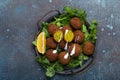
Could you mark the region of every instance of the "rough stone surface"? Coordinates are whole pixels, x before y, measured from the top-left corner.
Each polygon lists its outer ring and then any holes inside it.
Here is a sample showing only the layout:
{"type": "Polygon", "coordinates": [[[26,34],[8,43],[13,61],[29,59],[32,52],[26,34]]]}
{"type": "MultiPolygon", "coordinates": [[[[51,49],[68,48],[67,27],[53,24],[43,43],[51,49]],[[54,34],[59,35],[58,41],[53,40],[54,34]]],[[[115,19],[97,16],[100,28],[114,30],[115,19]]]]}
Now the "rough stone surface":
{"type": "Polygon", "coordinates": [[[119,11],[120,5],[120,0],[0,0],[0,46],[1,44],[0,51],[0,80],[51,80],[81,80],[120,80],[120,9],[119,11]],[[47,78],[45,75],[45,71],[35,60],[34,50],[31,43],[33,40],[37,30],[36,21],[40,18],[48,11],[53,9],[57,9],[61,11],[65,5],[68,5],[72,7],[83,8],[85,9],[88,15],[88,20],[97,19],[99,23],[98,30],[98,38],[95,53],[96,53],[96,57],[94,63],[94,65],[85,72],[81,74],[69,75],[56,75],[52,78],[47,78]]]}

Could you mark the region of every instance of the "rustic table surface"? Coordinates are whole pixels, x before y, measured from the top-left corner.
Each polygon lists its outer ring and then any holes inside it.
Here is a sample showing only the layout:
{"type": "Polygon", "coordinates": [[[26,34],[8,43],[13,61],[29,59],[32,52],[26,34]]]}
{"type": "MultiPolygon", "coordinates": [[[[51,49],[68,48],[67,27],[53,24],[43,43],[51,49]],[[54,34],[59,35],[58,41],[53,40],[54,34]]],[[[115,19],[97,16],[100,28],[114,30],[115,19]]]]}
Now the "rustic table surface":
{"type": "Polygon", "coordinates": [[[0,0],[0,46],[1,44],[0,51],[0,80],[51,80],[102,80],[120,80],[120,0],[0,0]],[[88,15],[88,20],[97,19],[99,23],[98,28],[98,38],[95,52],[96,56],[94,62],[94,63],[91,68],[85,72],[81,74],[69,75],[56,75],[52,78],[47,78],[45,75],[45,71],[35,60],[35,53],[33,48],[32,47],[31,42],[33,41],[35,34],[37,30],[36,21],[40,18],[47,12],[50,10],[55,9],[62,11],[63,7],[65,6],[68,5],[74,8],[76,7],[80,9],[80,8],[84,8],[86,11],[88,15]]]}

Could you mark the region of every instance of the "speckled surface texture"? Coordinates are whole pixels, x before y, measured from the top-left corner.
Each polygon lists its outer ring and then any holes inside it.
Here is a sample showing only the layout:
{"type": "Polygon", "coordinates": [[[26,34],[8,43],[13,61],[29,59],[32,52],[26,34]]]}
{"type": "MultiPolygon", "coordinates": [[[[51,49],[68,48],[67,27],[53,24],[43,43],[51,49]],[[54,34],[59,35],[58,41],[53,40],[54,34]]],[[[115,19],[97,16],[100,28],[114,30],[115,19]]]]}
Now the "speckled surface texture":
{"type": "Polygon", "coordinates": [[[0,80],[51,80],[102,80],[120,80],[120,9],[119,11],[120,5],[120,0],[0,0],[0,52],[0,80]],[[52,78],[46,78],[45,76],[45,72],[41,66],[35,61],[34,49],[32,47],[31,43],[34,38],[37,28],[36,24],[37,20],[50,10],[55,9],[62,11],[62,8],[66,5],[70,5],[71,7],[84,8],[86,11],[88,15],[88,20],[97,19],[99,23],[98,30],[98,37],[97,44],[95,52],[96,53],[96,57],[93,66],[87,71],[81,74],[69,75],[56,75],[52,78]]]}

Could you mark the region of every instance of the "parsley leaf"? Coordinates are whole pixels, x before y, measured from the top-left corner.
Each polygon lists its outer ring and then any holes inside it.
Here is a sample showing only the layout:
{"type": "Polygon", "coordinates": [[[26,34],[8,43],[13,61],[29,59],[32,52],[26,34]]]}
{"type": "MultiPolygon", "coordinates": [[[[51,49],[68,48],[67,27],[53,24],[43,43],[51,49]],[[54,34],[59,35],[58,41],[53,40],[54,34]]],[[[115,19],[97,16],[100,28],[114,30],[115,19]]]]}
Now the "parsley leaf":
{"type": "Polygon", "coordinates": [[[50,37],[50,35],[46,28],[44,27],[43,26],[42,32],[45,32],[46,36],[46,37],[50,37]]]}
{"type": "Polygon", "coordinates": [[[31,43],[35,46],[37,46],[37,44],[36,40],[31,43]]]}
{"type": "Polygon", "coordinates": [[[82,32],[84,33],[85,37],[85,41],[91,40],[90,39],[90,35],[87,30],[87,28],[84,24],[82,27],[82,32]]]}
{"type": "Polygon", "coordinates": [[[54,67],[50,66],[46,69],[46,76],[51,77],[52,77],[56,74],[55,73],[54,67]]]}
{"type": "Polygon", "coordinates": [[[95,43],[95,42],[97,38],[97,27],[96,27],[98,24],[96,20],[93,20],[89,28],[90,30],[90,37],[92,42],[95,43]]]}
{"type": "Polygon", "coordinates": [[[50,37],[50,35],[47,29],[48,25],[48,23],[46,22],[42,22],[42,28],[43,26],[42,31],[43,32],[45,32],[46,36],[46,37],[50,37]]]}

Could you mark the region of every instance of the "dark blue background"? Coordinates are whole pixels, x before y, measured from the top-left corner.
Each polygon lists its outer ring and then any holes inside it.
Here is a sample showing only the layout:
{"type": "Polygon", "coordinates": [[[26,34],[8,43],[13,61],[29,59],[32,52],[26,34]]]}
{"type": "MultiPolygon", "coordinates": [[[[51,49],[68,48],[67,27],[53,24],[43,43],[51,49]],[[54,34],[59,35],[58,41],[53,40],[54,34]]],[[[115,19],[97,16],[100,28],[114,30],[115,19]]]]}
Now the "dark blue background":
{"type": "Polygon", "coordinates": [[[44,69],[40,67],[40,66],[35,60],[34,50],[31,43],[33,41],[37,28],[36,24],[37,20],[43,16],[48,11],[53,9],[57,9],[61,11],[65,5],[70,5],[71,7],[84,8],[86,11],[88,15],[88,20],[97,19],[99,23],[98,30],[98,37],[97,44],[95,52],[96,53],[96,57],[94,63],[91,68],[87,71],[81,74],[69,75],[56,75],[52,78],[50,79],[55,80],[120,80],[120,0],[0,0],[0,80],[49,80],[49,78],[46,78],[44,69]]]}

